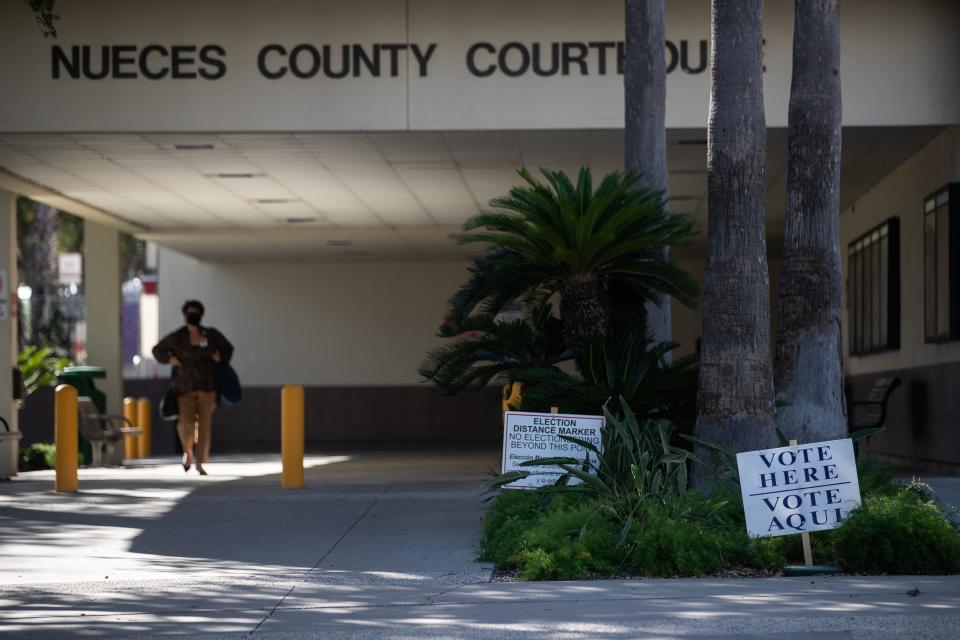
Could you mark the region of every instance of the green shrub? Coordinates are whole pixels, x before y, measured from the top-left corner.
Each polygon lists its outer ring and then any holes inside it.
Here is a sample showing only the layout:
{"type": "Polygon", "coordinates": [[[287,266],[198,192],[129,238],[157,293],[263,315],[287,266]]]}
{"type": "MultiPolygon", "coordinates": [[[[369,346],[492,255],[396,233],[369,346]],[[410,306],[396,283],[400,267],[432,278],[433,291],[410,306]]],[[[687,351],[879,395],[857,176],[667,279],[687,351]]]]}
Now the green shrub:
{"type": "Polygon", "coordinates": [[[24,398],[42,388],[56,385],[57,381],[56,376],[57,371],[73,364],[70,359],[58,356],[53,349],[46,347],[28,346],[18,356],[18,366],[23,376],[24,398]]]}
{"type": "Polygon", "coordinates": [[[895,495],[900,487],[895,481],[893,470],[885,464],[870,456],[865,455],[857,459],[857,471],[861,495],[865,497],[872,495],[895,495]]]}
{"type": "Polygon", "coordinates": [[[18,467],[19,471],[29,471],[55,468],[55,445],[48,443],[35,443],[27,447],[21,447],[19,451],[19,456],[18,467]]]}
{"type": "Polygon", "coordinates": [[[545,512],[531,529],[525,531],[515,562],[520,577],[528,580],[585,578],[591,571],[609,575],[617,572],[616,548],[619,536],[619,527],[611,522],[606,515],[593,504],[583,502],[578,505],[553,507],[545,512]]]}
{"type": "MultiPolygon", "coordinates": [[[[648,576],[661,577],[710,575],[727,568],[746,567],[766,571],[781,569],[786,560],[786,543],[780,538],[753,539],[748,536],[741,520],[732,523],[672,517],[661,508],[645,508],[634,524],[630,553],[626,563],[631,572],[648,576]]],[[[688,499],[705,500],[697,496],[688,499]]]]}
{"type": "Polygon", "coordinates": [[[519,551],[521,537],[532,525],[539,516],[540,510],[541,496],[531,492],[516,490],[508,490],[501,493],[493,499],[484,519],[483,533],[478,552],[478,560],[494,562],[497,568],[506,568],[509,564],[508,560],[519,551]]]}
{"type": "Polygon", "coordinates": [[[853,573],[880,574],[946,574],[960,571],[960,535],[943,515],[937,504],[929,499],[929,493],[921,487],[922,483],[912,483],[893,495],[876,495],[865,498],[861,507],[851,513],[842,526],[833,532],[837,557],[845,571],[853,573]]]}
{"type": "MultiPolygon", "coordinates": [[[[56,464],[56,448],[55,444],[49,443],[36,443],[19,449],[18,464],[18,470],[22,472],[29,471],[51,469],[55,468],[56,464]]],[[[86,462],[82,452],[78,454],[78,464],[82,465],[86,462]]]]}
{"type": "Polygon", "coordinates": [[[493,560],[499,569],[515,569],[520,578],[528,580],[583,578],[592,573],[614,575],[626,572],[651,576],[706,575],[730,567],[749,567],[766,571],[778,569],[784,565],[790,541],[784,538],[750,539],[743,526],[741,508],[726,506],[707,517],[699,515],[726,496],[703,497],[694,492],[686,493],[679,502],[668,507],[656,501],[648,501],[628,524],[622,543],[623,527],[614,512],[600,501],[567,495],[553,496],[545,503],[540,492],[506,491],[494,500],[486,518],[479,556],[481,560],[493,560]],[[730,523],[724,517],[733,514],[730,523]]]}
{"type": "Polygon", "coordinates": [[[722,532],[717,529],[709,528],[702,523],[690,521],[677,521],[658,511],[648,510],[643,521],[636,526],[632,540],[633,548],[627,564],[631,571],[647,576],[666,577],[681,575],[703,575],[715,573],[724,566],[724,552],[727,545],[722,532]]]}
{"type": "Polygon", "coordinates": [[[596,503],[573,496],[556,496],[546,502],[542,493],[520,491],[505,491],[494,499],[485,519],[478,559],[494,562],[498,569],[515,569],[522,579],[572,579],[585,577],[590,572],[610,574],[615,572],[618,558],[616,551],[619,529],[596,503]]]}
{"type": "MultiPolygon", "coordinates": [[[[619,403],[622,419],[608,407],[604,408],[605,421],[601,447],[577,438],[563,435],[558,437],[582,448],[591,458],[564,457],[538,458],[521,463],[521,467],[548,465],[557,466],[562,472],[554,484],[541,486],[537,490],[541,495],[548,494],[574,496],[604,505],[614,512],[623,528],[646,501],[656,502],[670,510],[673,515],[682,515],[681,504],[687,492],[687,467],[689,452],[671,444],[671,438],[675,431],[674,425],[664,420],[638,420],[626,400],[620,396],[619,403]]],[[[490,483],[490,488],[498,488],[535,473],[521,470],[495,476],[490,483]]]]}

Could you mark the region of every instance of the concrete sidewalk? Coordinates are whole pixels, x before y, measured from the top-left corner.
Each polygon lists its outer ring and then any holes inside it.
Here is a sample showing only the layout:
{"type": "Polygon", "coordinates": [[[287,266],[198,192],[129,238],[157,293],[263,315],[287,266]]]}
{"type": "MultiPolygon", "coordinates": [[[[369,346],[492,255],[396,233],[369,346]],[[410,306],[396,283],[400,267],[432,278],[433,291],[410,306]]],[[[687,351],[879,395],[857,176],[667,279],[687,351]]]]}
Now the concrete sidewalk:
{"type": "Polygon", "coordinates": [[[220,638],[671,638],[691,636],[733,638],[955,638],[960,627],[960,577],[832,578],[788,578],[729,580],[623,580],[553,583],[489,583],[490,568],[472,561],[484,507],[481,494],[486,469],[498,465],[495,454],[458,453],[430,454],[395,453],[307,458],[307,489],[281,491],[276,456],[219,457],[208,466],[210,477],[187,474],[172,459],[131,469],[81,470],[80,495],[53,494],[51,472],[34,472],[0,485],[0,636],[29,638],[186,636],[220,638]]]}

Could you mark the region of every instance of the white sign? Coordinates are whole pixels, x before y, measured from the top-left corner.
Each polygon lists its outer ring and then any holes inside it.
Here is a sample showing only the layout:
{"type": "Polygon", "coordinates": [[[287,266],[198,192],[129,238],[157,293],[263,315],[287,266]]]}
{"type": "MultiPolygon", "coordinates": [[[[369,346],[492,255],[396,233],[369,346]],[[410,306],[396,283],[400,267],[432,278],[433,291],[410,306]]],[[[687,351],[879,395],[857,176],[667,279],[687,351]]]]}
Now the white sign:
{"type": "MultiPolygon", "coordinates": [[[[503,487],[508,488],[533,489],[541,486],[554,484],[563,471],[554,465],[520,466],[522,463],[541,458],[567,457],[582,460],[589,458],[593,463],[597,462],[596,454],[575,443],[565,440],[563,436],[573,437],[590,443],[600,450],[602,446],[601,433],[605,418],[598,416],[540,413],[505,412],[504,417],[504,431],[502,472],[519,471],[531,472],[529,476],[503,487]]],[[[579,480],[572,478],[570,484],[579,484],[579,480]]]]}
{"type": "Polygon", "coordinates": [[[9,287],[9,281],[8,271],[4,269],[0,269],[0,321],[5,321],[9,319],[9,308],[11,293],[9,287]]]}
{"type": "Polygon", "coordinates": [[[804,533],[835,528],[841,524],[850,511],[860,506],[861,499],[852,443],[851,439],[845,439],[741,453],[736,455],[748,532],[751,536],[768,537],[804,533]]]}
{"type": "Polygon", "coordinates": [[[58,255],[59,261],[58,281],[62,285],[78,284],[82,283],[82,272],[83,262],[81,253],[64,253],[58,255]]]}

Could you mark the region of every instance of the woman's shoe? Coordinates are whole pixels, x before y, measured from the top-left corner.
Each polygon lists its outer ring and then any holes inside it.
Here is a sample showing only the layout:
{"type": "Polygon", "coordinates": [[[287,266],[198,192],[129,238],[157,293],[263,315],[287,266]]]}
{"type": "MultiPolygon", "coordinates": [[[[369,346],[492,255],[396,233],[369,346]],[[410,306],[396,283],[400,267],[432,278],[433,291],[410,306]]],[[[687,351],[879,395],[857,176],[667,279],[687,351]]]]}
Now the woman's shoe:
{"type": "Polygon", "coordinates": [[[187,454],[184,454],[182,460],[182,466],[187,473],[192,465],[192,461],[187,454]]]}
{"type": "Polygon", "coordinates": [[[203,467],[200,463],[196,463],[196,468],[197,472],[201,475],[208,475],[204,468],[203,467]]]}

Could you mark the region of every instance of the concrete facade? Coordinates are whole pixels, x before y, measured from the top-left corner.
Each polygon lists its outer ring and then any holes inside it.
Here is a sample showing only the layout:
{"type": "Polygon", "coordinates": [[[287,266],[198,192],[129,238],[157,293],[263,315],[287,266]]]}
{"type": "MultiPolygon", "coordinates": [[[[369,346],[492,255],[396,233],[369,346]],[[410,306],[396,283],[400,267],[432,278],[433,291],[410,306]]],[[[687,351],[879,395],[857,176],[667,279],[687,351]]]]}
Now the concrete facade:
{"type": "MultiPolygon", "coordinates": [[[[134,4],[120,0],[61,0],[61,36],[56,43],[39,38],[30,11],[14,9],[17,0],[4,0],[4,14],[9,16],[0,27],[0,59],[17,59],[17,64],[0,66],[0,84],[12,83],[25,89],[0,106],[0,131],[128,132],[446,130],[621,128],[623,120],[622,80],[617,73],[617,42],[623,41],[623,2],[602,0],[587,4],[573,0],[492,1],[481,3],[440,0],[291,0],[278,7],[260,0],[179,0],[134,4]],[[378,75],[355,52],[374,58],[374,45],[381,45],[378,75]],[[125,46],[107,51],[107,78],[94,79],[105,72],[101,46],[125,46]],[[92,107],[66,111],[59,106],[64,102],[92,107]],[[560,67],[552,71],[555,43],[560,67]],[[351,47],[343,67],[342,45],[351,47]],[[395,53],[383,45],[405,45],[395,53]],[[84,68],[83,47],[90,62],[84,68]],[[64,55],[52,55],[58,45],[64,55]]],[[[844,121],[847,126],[951,124],[960,112],[960,89],[956,85],[958,7],[949,0],[850,0],[842,6],[844,121]]],[[[672,0],[667,5],[667,33],[670,44],[667,127],[702,127],[706,124],[709,81],[707,58],[710,13],[708,0],[672,0]]],[[[770,127],[785,127],[790,79],[793,11],[791,2],[771,2],[765,8],[766,113],[770,127]]]]}
{"type": "MultiPolygon", "coordinates": [[[[0,278],[3,278],[0,307],[0,416],[7,420],[9,431],[15,434],[18,432],[18,413],[13,395],[9,392],[14,386],[13,372],[17,365],[17,317],[15,311],[18,302],[17,298],[16,203],[15,195],[0,188],[0,278]]],[[[15,473],[17,468],[16,456],[18,443],[17,436],[0,436],[0,438],[10,438],[0,446],[6,448],[6,456],[0,463],[0,470],[15,473]]],[[[1,456],[4,449],[0,449],[1,456]]]]}
{"type": "Polygon", "coordinates": [[[106,378],[96,383],[98,388],[107,395],[107,413],[118,415],[122,413],[123,386],[123,369],[120,342],[117,337],[121,334],[121,277],[119,233],[116,229],[87,221],[84,236],[85,296],[88,320],[86,346],[88,361],[106,369],[106,378]]]}
{"type": "MultiPolygon", "coordinates": [[[[960,416],[956,390],[960,387],[960,342],[926,343],[924,337],[924,198],[947,184],[960,181],[960,126],[946,129],[860,196],[841,213],[841,249],[844,256],[851,241],[889,218],[898,218],[900,233],[900,337],[899,348],[861,356],[850,355],[850,303],[845,308],[844,336],[849,399],[863,400],[876,378],[894,376],[902,379],[902,385],[892,394],[885,431],[871,438],[866,446],[869,451],[899,465],[939,472],[956,473],[960,470],[960,439],[956,429],[960,416]]],[[[848,266],[843,259],[845,273],[848,266]]]]}
{"type": "MultiPolygon", "coordinates": [[[[924,342],[923,310],[924,306],[924,255],[923,200],[931,193],[949,183],[960,181],[960,127],[949,127],[898,167],[892,167],[887,175],[857,198],[852,204],[841,212],[841,248],[843,257],[850,241],[889,218],[899,217],[901,244],[901,345],[899,349],[861,357],[852,356],[847,361],[847,374],[856,375],[960,361],[960,343],[928,344],[924,342]]],[[[850,353],[848,333],[849,321],[844,326],[846,353],[850,353]]],[[[842,266],[846,273],[847,266],[845,258],[842,266]]]]}
{"type": "MultiPolygon", "coordinates": [[[[573,172],[585,164],[602,174],[622,167],[623,81],[618,69],[623,33],[622,1],[547,1],[337,0],[322,3],[209,0],[132,3],[115,0],[62,0],[58,40],[40,38],[29,10],[18,0],[0,0],[0,83],[20,88],[0,104],[0,186],[92,220],[88,237],[90,361],[119,372],[116,229],[160,244],[160,332],[179,325],[182,300],[199,297],[208,306],[207,322],[223,330],[237,347],[235,367],[259,405],[221,411],[221,420],[243,425],[234,442],[266,443],[275,413],[272,399],[283,383],[305,384],[326,425],[315,441],[388,441],[398,432],[417,439],[486,434],[489,418],[470,401],[441,402],[424,390],[416,370],[471,259],[481,250],[454,242],[463,221],[517,183],[516,168],[545,166],[573,172]],[[343,420],[341,406],[373,407],[388,403],[407,407],[416,420],[391,430],[377,410],[354,422],[343,420]]],[[[903,332],[900,350],[846,360],[850,379],[960,362],[959,344],[925,345],[912,313],[922,307],[922,240],[919,208],[926,193],[957,178],[960,171],[960,4],[950,0],[848,0],[842,9],[843,155],[841,190],[843,244],[885,218],[899,215],[902,224],[903,332]]],[[[667,7],[667,142],[671,208],[692,216],[703,234],[675,256],[682,266],[701,277],[707,216],[705,129],[709,97],[709,0],[670,0],[667,7]]],[[[764,93],[768,126],[767,223],[772,299],[775,306],[786,187],[786,130],[792,54],[793,3],[773,2],[765,5],[764,93]]],[[[699,312],[674,305],[674,333],[682,354],[694,351],[703,320],[699,312]]],[[[112,412],[119,410],[119,379],[107,379],[112,412]]],[[[162,378],[145,386],[147,396],[162,392],[162,378]]]]}

